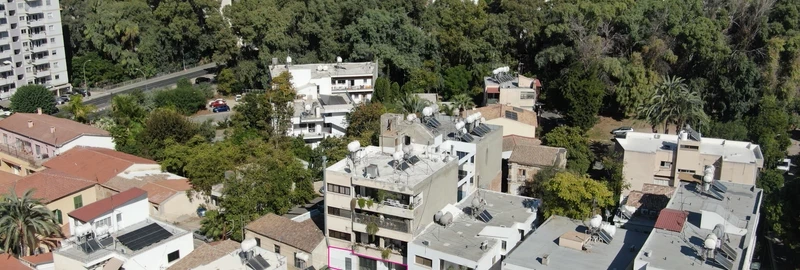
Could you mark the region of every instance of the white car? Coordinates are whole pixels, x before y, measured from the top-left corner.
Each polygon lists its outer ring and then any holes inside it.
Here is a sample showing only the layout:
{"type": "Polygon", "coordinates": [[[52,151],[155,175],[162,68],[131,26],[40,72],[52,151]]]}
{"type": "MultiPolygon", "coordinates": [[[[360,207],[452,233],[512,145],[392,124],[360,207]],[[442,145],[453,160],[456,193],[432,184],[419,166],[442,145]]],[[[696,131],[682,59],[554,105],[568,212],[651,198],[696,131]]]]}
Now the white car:
{"type": "Polygon", "coordinates": [[[776,168],[777,169],[788,173],[793,165],[791,163],[791,159],[787,158],[785,158],[780,162],[776,168]]]}
{"type": "Polygon", "coordinates": [[[235,101],[238,102],[244,97],[241,95],[236,95],[235,97],[235,101]]]}
{"type": "Polygon", "coordinates": [[[0,110],[0,116],[9,116],[13,113],[9,110],[10,111],[4,111],[0,110]]]}

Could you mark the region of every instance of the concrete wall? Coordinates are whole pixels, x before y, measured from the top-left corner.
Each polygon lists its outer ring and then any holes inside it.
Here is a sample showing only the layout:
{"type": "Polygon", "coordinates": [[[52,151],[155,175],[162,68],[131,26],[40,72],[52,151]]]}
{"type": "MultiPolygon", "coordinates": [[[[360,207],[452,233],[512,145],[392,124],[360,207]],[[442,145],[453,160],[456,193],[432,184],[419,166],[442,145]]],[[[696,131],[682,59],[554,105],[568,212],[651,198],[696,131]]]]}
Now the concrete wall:
{"type": "Polygon", "coordinates": [[[62,226],[70,223],[70,218],[68,217],[68,213],[76,209],[74,206],[74,197],[81,196],[83,206],[93,203],[97,201],[97,188],[99,188],[95,185],[90,187],[57,200],[47,204],[47,208],[51,211],[60,210],[62,214],[62,226]]]}
{"type": "Polygon", "coordinates": [[[39,155],[46,154],[52,157],[56,155],[58,149],[53,145],[38,141],[26,136],[4,130],[0,130],[0,136],[2,136],[2,142],[10,147],[15,147],[20,151],[24,150],[28,151],[33,157],[37,157],[36,146],[39,146],[39,155]],[[23,149],[23,146],[18,146],[16,141],[30,142],[30,148],[23,149]]]}
{"type": "Polygon", "coordinates": [[[502,153],[502,127],[497,126],[500,129],[494,130],[485,136],[477,143],[475,157],[475,169],[476,175],[475,184],[477,188],[488,188],[491,180],[501,173],[502,153]]]}
{"type": "Polygon", "coordinates": [[[306,263],[306,267],[313,266],[317,269],[320,269],[327,264],[327,248],[324,241],[321,241],[310,254],[308,252],[300,250],[294,247],[249,230],[245,230],[245,239],[258,238],[260,243],[258,246],[266,250],[274,252],[275,245],[280,246],[280,255],[285,256],[287,260],[288,269],[293,270],[302,270],[304,269],[299,269],[294,266],[295,258],[295,254],[299,252],[305,253],[309,255],[309,259],[306,263]]]}
{"type": "MultiPolygon", "coordinates": [[[[499,242],[485,251],[484,256],[478,261],[474,261],[462,258],[456,255],[445,253],[437,250],[431,249],[421,245],[417,245],[413,243],[409,243],[408,254],[408,260],[409,269],[420,269],[447,270],[441,266],[441,260],[445,260],[452,263],[468,267],[478,267],[474,270],[488,270],[492,264],[492,259],[499,262],[501,254],[501,246],[499,242]],[[418,256],[432,260],[432,268],[416,263],[416,257],[418,256]]],[[[480,239],[473,239],[479,243],[480,243],[480,239]]],[[[471,247],[475,249],[479,247],[471,247]]]]}
{"type": "Polygon", "coordinates": [[[447,204],[451,204],[457,202],[457,196],[456,192],[457,188],[454,184],[457,180],[457,165],[454,159],[432,175],[429,179],[418,185],[414,188],[415,192],[414,197],[422,196],[424,202],[420,205],[415,205],[414,212],[415,217],[412,221],[412,231],[416,231],[422,227],[432,222],[434,214],[444,208],[447,204]]]}
{"type": "Polygon", "coordinates": [[[127,260],[122,266],[127,270],[137,270],[164,269],[170,266],[186,256],[193,251],[193,233],[186,233],[175,239],[163,243],[154,247],[151,247],[146,250],[127,260]],[[168,262],[168,254],[175,251],[179,251],[180,258],[172,262],[168,262]]]}
{"type": "Polygon", "coordinates": [[[180,217],[190,215],[197,215],[197,210],[201,204],[205,202],[204,198],[197,192],[193,195],[191,199],[188,197],[186,192],[178,192],[160,204],[159,209],[155,216],[159,219],[170,222],[177,221],[180,217]]]}
{"type": "Polygon", "coordinates": [[[83,146],[103,148],[110,149],[115,149],[115,144],[112,137],[108,136],[96,136],[84,135],[64,145],[56,151],[56,154],[64,153],[69,150],[77,146],[83,146]]]}
{"type": "Polygon", "coordinates": [[[623,158],[623,174],[625,179],[631,186],[621,194],[624,198],[632,190],[642,190],[643,184],[646,183],[652,183],[654,177],[653,176],[656,171],[654,164],[656,163],[656,154],[638,152],[626,151],[623,158]]]}
{"type": "Polygon", "coordinates": [[[522,108],[532,110],[536,102],[536,98],[530,99],[522,99],[521,96],[524,93],[531,93],[535,98],[536,94],[535,89],[525,88],[500,88],[499,104],[508,105],[522,108]]]}
{"type": "Polygon", "coordinates": [[[54,265],[56,270],[64,270],[83,269],[87,269],[82,262],[75,260],[60,254],[54,251],[53,255],[54,265]]]}
{"type": "MultiPolygon", "coordinates": [[[[98,217],[90,221],[94,229],[97,229],[96,222],[110,217],[111,225],[109,229],[109,233],[117,232],[117,230],[122,229],[134,224],[145,221],[148,217],[148,212],[149,204],[146,198],[129,202],[115,209],[107,214],[98,217]],[[121,221],[117,223],[117,214],[121,214],[121,221]]],[[[70,232],[74,233],[79,221],[71,217],[70,216],[69,221],[70,232]]]]}
{"type": "Polygon", "coordinates": [[[532,181],[537,173],[542,169],[537,167],[531,166],[523,165],[516,163],[509,163],[509,187],[508,189],[510,194],[519,195],[519,188],[524,185],[526,181],[532,181]],[[524,176],[518,173],[521,170],[526,171],[524,176]]]}

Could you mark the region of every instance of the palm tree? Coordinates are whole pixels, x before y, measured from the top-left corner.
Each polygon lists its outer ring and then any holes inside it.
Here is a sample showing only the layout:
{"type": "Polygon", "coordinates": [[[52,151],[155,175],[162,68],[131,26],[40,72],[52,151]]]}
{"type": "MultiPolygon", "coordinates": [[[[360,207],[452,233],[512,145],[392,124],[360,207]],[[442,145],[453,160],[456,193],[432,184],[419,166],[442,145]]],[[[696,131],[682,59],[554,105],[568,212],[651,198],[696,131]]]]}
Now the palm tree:
{"type": "Polygon", "coordinates": [[[7,253],[11,253],[21,256],[32,255],[34,250],[42,246],[52,249],[58,245],[58,239],[63,237],[60,227],[51,211],[39,200],[32,197],[33,189],[25,191],[22,196],[18,196],[14,193],[4,196],[0,202],[0,240],[2,240],[3,248],[7,253]]]}
{"type": "Polygon", "coordinates": [[[430,101],[422,99],[418,96],[414,94],[409,93],[404,96],[398,100],[396,104],[403,113],[410,114],[421,114],[424,108],[430,105],[430,101]]]}
{"type": "Polygon", "coordinates": [[[94,112],[96,109],[95,105],[85,104],[82,101],[82,96],[78,95],[73,95],[67,105],[65,109],[69,112],[73,114],[73,118],[77,121],[83,123],[88,123],[88,115],[94,112]]]}
{"type": "Polygon", "coordinates": [[[669,125],[674,124],[679,127],[677,131],[685,124],[690,123],[699,124],[707,121],[708,118],[703,110],[703,103],[702,99],[696,91],[690,91],[683,78],[672,76],[674,77],[665,76],[656,89],[656,93],[640,111],[640,116],[646,120],[652,127],[654,132],[656,132],[656,126],[660,124],[664,124],[664,133],[668,133],[669,125]]]}
{"type": "Polygon", "coordinates": [[[453,96],[450,101],[452,102],[453,106],[459,109],[459,112],[463,112],[463,111],[474,107],[475,105],[472,98],[466,94],[459,94],[454,96],[453,96]]]}

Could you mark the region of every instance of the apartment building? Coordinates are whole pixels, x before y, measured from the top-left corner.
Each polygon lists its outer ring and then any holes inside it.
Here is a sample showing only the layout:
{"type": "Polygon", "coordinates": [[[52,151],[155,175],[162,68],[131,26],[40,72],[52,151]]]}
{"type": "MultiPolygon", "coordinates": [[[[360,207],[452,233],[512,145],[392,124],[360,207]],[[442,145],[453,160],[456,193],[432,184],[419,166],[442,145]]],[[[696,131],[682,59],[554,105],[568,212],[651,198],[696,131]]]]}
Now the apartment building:
{"type": "Polygon", "coordinates": [[[284,72],[288,72],[293,76],[291,81],[297,92],[298,99],[317,99],[321,95],[345,94],[351,100],[357,104],[371,99],[374,85],[378,72],[377,63],[371,62],[357,62],[351,63],[342,61],[341,57],[337,57],[337,63],[293,64],[291,57],[287,57],[285,64],[279,64],[277,58],[273,58],[273,62],[270,66],[270,74],[273,78],[278,76],[284,72]]]}
{"type": "Polygon", "coordinates": [[[623,173],[630,186],[622,195],[626,195],[632,190],[642,190],[644,184],[649,183],[667,186],[677,187],[681,181],[699,182],[707,165],[715,169],[714,179],[726,182],[751,185],[755,185],[758,172],[763,166],[764,162],[762,153],[759,145],[748,142],[711,138],[705,138],[699,133],[687,126],[678,135],[630,132],[616,139],[616,148],[618,152],[622,153],[624,166],[623,173]]]}
{"type": "Polygon", "coordinates": [[[526,77],[522,75],[517,75],[510,73],[509,67],[501,67],[493,71],[493,75],[484,77],[484,101],[483,106],[494,104],[502,104],[522,108],[528,110],[534,110],[536,105],[538,94],[541,90],[542,84],[538,79],[526,77]]]}
{"type": "Polygon", "coordinates": [[[0,99],[8,99],[17,88],[29,84],[41,84],[54,91],[69,89],[66,56],[60,16],[60,5],[58,0],[38,0],[34,1],[12,0],[1,4],[3,16],[0,20],[0,99]]]}
{"type": "Polygon", "coordinates": [[[457,201],[458,158],[439,148],[432,148],[425,144],[413,143],[404,144],[400,152],[393,147],[361,146],[355,141],[348,146],[349,157],[335,163],[326,169],[325,215],[326,235],[328,242],[328,266],[337,269],[405,269],[409,244],[420,231],[433,221],[436,213],[447,205],[457,201]]]}
{"type": "Polygon", "coordinates": [[[344,94],[306,96],[302,99],[294,100],[294,114],[291,120],[292,126],[288,133],[291,136],[302,136],[305,142],[315,149],[320,141],[327,137],[333,136],[338,137],[344,136],[347,126],[346,116],[353,108],[353,102],[348,95],[344,94]]]}
{"type": "Polygon", "coordinates": [[[486,120],[480,113],[476,113],[462,117],[452,117],[438,113],[438,109],[435,105],[425,109],[420,119],[415,114],[405,115],[388,113],[381,116],[380,146],[383,151],[389,153],[400,151],[406,145],[422,145],[456,156],[458,161],[458,179],[456,192],[457,200],[461,201],[478,188],[501,191],[502,141],[503,127],[489,124],[485,124],[486,120]]]}
{"type": "Polygon", "coordinates": [[[89,146],[108,149],[114,149],[115,145],[113,139],[107,131],[67,119],[60,118],[40,113],[35,114],[23,113],[16,113],[0,121],[0,133],[2,137],[0,144],[0,170],[24,176],[44,169],[43,163],[52,158],[77,146],[89,146]]]}

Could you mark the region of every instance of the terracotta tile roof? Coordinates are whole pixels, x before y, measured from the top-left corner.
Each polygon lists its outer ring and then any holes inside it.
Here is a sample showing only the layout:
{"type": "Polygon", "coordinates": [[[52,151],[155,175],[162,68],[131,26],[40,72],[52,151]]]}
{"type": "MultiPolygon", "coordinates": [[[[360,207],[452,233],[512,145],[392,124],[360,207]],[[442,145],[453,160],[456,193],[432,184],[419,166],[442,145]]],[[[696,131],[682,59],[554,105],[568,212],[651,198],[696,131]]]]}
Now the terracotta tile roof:
{"type": "Polygon", "coordinates": [[[24,177],[15,174],[3,171],[0,171],[0,186],[5,186],[11,183],[15,182],[24,177]]]}
{"type": "Polygon", "coordinates": [[[133,201],[137,201],[143,199],[147,196],[147,192],[138,188],[133,188],[84,206],[69,213],[68,215],[83,222],[89,222],[98,217],[112,211],[114,208],[119,207],[133,201]]]}
{"type": "Polygon", "coordinates": [[[205,244],[195,249],[190,253],[168,268],[168,270],[190,270],[210,263],[239,249],[240,247],[240,243],[230,240],[224,240],[222,241],[214,242],[205,244]]]}
{"type": "Polygon", "coordinates": [[[53,168],[95,181],[102,184],[135,164],[157,164],[157,162],[143,158],[109,149],[90,147],[76,147],[64,153],[47,161],[43,165],[49,168],[53,168]]]}
{"type": "Polygon", "coordinates": [[[503,151],[512,151],[515,146],[520,145],[541,145],[541,141],[535,138],[527,137],[516,135],[508,135],[503,137],[503,151]]]}
{"type": "Polygon", "coordinates": [[[652,211],[658,211],[665,208],[668,204],[671,197],[676,189],[675,187],[665,186],[653,184],[644,184],[642,190],[644,191],[632,191],[630,192],[626,201],[626,205],[638,208],[646,209],[652,211]]]}
{"type": "Polygon", "coordinates": [[[42,171],[26,176],[15,181],[2,181],[0,188],[0,192],[6,193],[14,188],[17,195],[21,195],[29,189],[34,189],[33,197],[40,199],[45,203],[49,203],[69,195],[89,188],[95,185],[94,182],[71,175],[67,173],[52,169],[47,169],[42,171]]]}
{"type": "Polygon", "coordinates": [[[659,215],[654,227],[660,229],[667,230],[675,232],[681,232],[687,219],[688,215],[688,211],[683,211],[672,209],[662,209],[659,215]]]}
{"type": "Polygon", "coordinates": [[[33,269],[29,267],[24,265],[21,261],[9,254],[0,254],[0,269],[7,270],[28,270],[33,269]]]}
{"type": "Polygon", "coordinates": [[[518,145],[514,148],[509,160],[510,163],[514,163],[531,166],[554,166],[558,164],[558,159],[560,155],[566,155],[566,149],[546,146],[526,145],[518,145]]]}
{"type": "Polygon", "coordinates": [[[29,256],[20,257],[20,260],[29,264],[35,266],[42,264],[53,263],[53,253],[42,253],[44,254],[40,254],[29,256]]]}
{"type": "Polygon", "coordinates": [[[139,188],[148,192],[148,199],[151,203],[158,204],[162,203],[176,194],[182,192],[192,189],[192,185],[187,178],[175,178],[177,175],[165,173],[159,173],[144,176],[127,178],[120,176],[114,177],[102,185],[117,191],[127,190],[131,188],[139,188]]]}
{"type": "Polygon", "coordinates": [[[87,135],[110,136],[109,132],[92,126],[83,124],[67,119],[60,118],[44,114],[16,113],[0,121],[0,128],[11,132],[29,137],[35,140],[59,147],[83,135],[87,135]],[[33,126],[29,127],[30,122],[33,126]],[[51,127],[56,129],[52,131],[51,127]]]}
{"type": "Polygon", "coordinates": [[[294,247],[306,252],[311,253],[319,244],[324,238],[322,231],[315,225],[312,218],[302,222],[296,222],[284,217],[270,213],[248,224],[246,229],[274,240],[294,247]]]}

